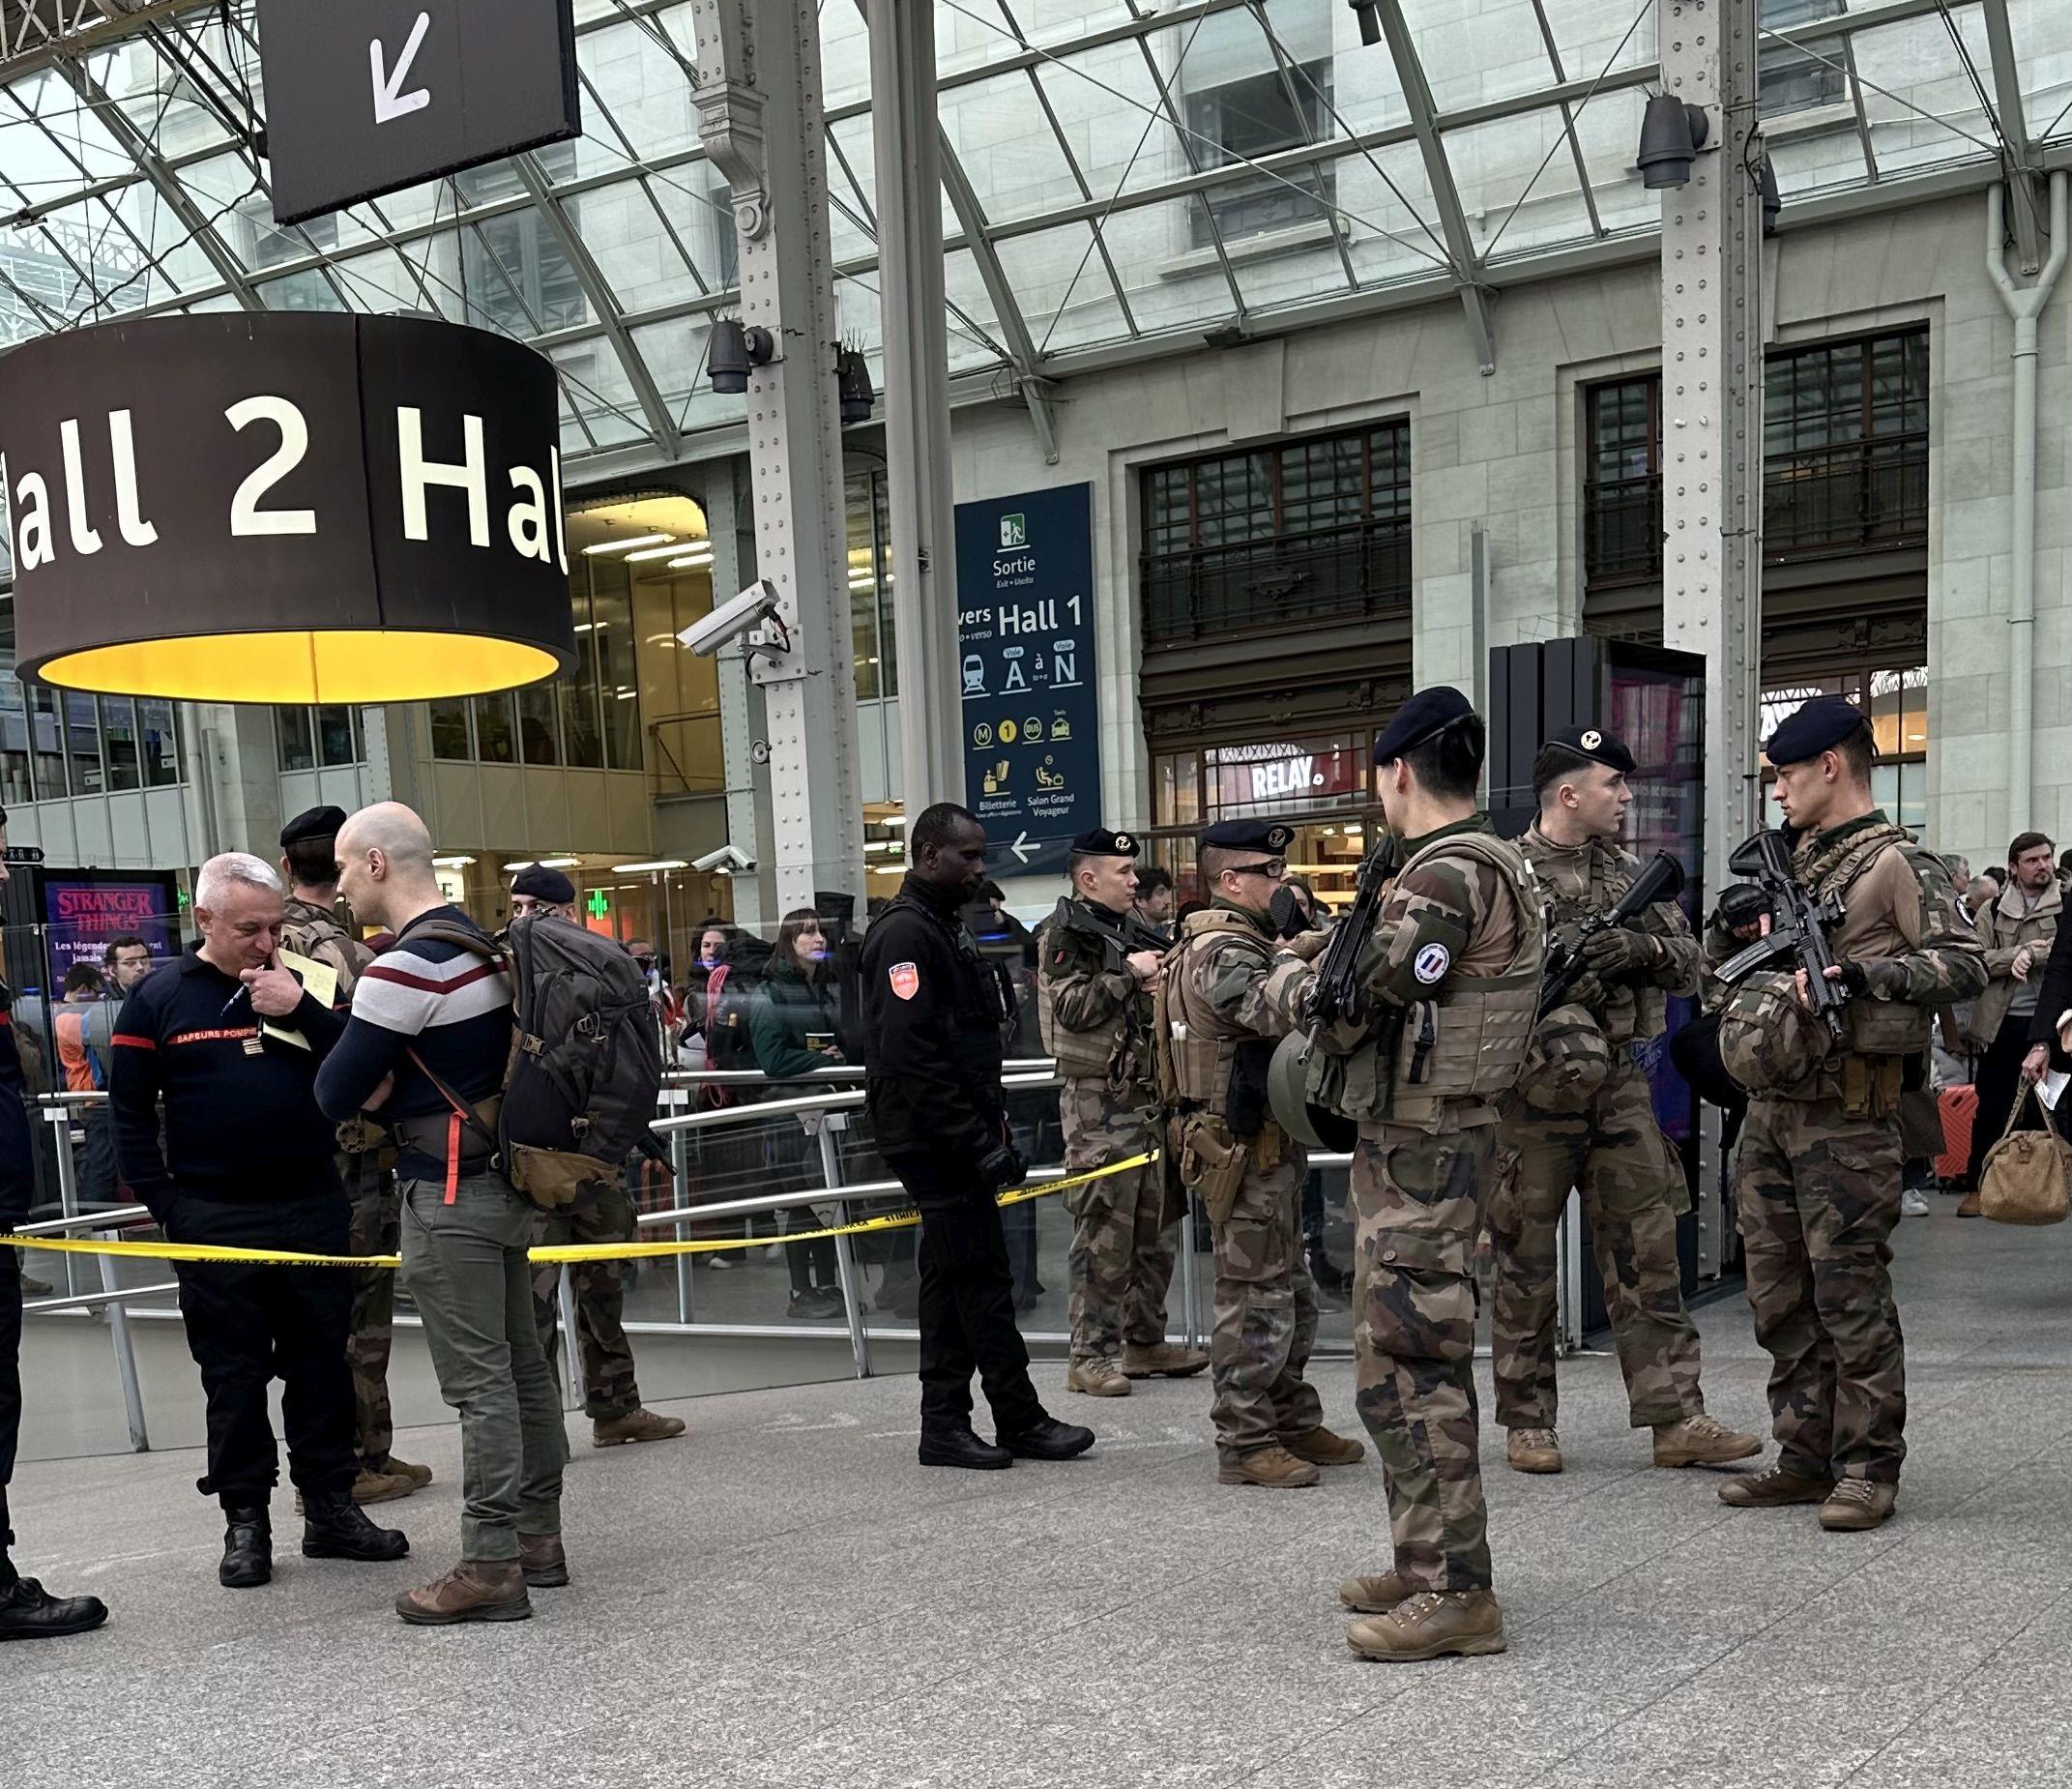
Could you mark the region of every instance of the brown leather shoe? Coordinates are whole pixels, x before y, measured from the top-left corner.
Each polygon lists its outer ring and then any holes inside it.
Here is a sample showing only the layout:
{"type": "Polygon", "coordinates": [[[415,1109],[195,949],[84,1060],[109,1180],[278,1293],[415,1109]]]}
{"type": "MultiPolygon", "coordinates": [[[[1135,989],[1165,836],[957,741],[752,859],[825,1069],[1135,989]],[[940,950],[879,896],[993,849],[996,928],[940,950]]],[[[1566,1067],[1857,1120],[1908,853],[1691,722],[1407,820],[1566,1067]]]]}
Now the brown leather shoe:
{"type": "Polygon", "coordinates": [[[1819,1511],[1822,1528],[1834,1532],[1855,1532],[1875,1529],[1890,1517],[1896,1507],[1897,1483],[1872,1481],[1857,1477],[1845,1477],[1837,1481],[1819,1511]]]}
{"type": "Polygon", "coordinates": [[[1556,1431],[1551,1428],[1515,1428],[1507,1431],[1506,1461],[1511,1470],[1528,1474],[1560,1474],[1564,1466],[1556,1431]]]}
{"type": "Polygon", "coordinates": [[[681,1419],[664,1417],[641,1407],[618,1418],[595,1420],[593,1425],[593,1446],[598,1449],[628,1444],[661,1441],[681,1436],[686,1430],[686,1422],[681,1419]]]}
{"type": "Polygon", "coordinates": [[[1128,1381],[1112,1359],[1097,1357],[1090,1360],[1073,1361],[1068,1367],[1066,1386],[1070,1392],[1103,1397],[1119,1397],[1130,1395],[1131,1387],[1128,1381]]]}
{"type": "Polygon", "coordinates": [[[529,1619],[533,1612],[519,1560],[485,1562],[463,1561],[432,1583],[398,1596],[394,1606],[399,1617],[409,1625],[452,1625],[473,1621],[503,1622],[529,1619]]]}
{"type": "Polygon", "coordinates": [[[1756,1435],[1731,1430],[1707,1412],[1673,1422],[1656,1425],[1652,1432],[1653,1463],[1658,1467],[1673,1468],[1720,1465],[1755,1456],[1762,1452],[1762,1443],[1756,1435]]]}
{"type": "Polygon", "coordinates": [[[1981,1192],[1974,1187],[1963,1198],[1956,1210],[1956,1216],[1961,1218],[1982,1217],[1981,1192]]]}
{"type": "Polygon", "coordinates": [[[1337,1434],[1321,1424],[1310,1429],[1282,1434],[1279,1438],[1281,1446],[1299,1459],[1320,1466],[1344,1466],[1357,1463],[1365,1457],[1365,1447],[1361,1442],[1337,1434]]]}
{"type": "Polygon", "coordinates": [[[1786,1471],[1781,1467],[1773,1467],[1761,1473],[1733,1478],[1717,1488],[1721,1502],[1736,1508],[1771,1508],[1824,1503],[1835,1488],[1833,1480],[1806,1478],[1786,1471]]]}
{"type": "Polygon", "coordinates": [[[518,1537],[520,1566],[524,1583],[531,1588],[557,1588],[569,1585],[569,1576],[565,1549],[560,1534],[527,1535],[521,1532],[518,1537]]]}
{"type": "Polygon", "coordinates": [[[1218,1481],[1223,1484],[1253,1485],[1269,1488],[1297,1488],[1313,1486],[1320,1482],[1321,1476],[1315,1464],[1299,1458],[1282,1446],[1276,1443],[1249,1451],[1234,1459],[1227,1459],[1219,1467],[1218,1481]]]}
{"type": "Polygon", "coordinates": [[[1135,1379],[1158,1375],[1177,1377],[1190,1376],[1204,1370],[1210,1363],[1206,1352],[1166,1342],[1153,1345],[1124,1345],[1120,1370],[1128,1378],[1135,1379]]]}
{"type": "Polygon", "coordinates": [[[1392,1569],[1386,1574],[1354,1576],[1342,1582],[1338,1589],[1339,1599],[1348,1609],[1366,1614],[1386,1614],[1407,1600],[1414,1593],[1397,1572],[1392,1569]]]}
{"type": "Polygon", "coordinates": [[[1507,1645],[1500,1607],[1490,1590],[1465,1592],[1418,1592],[1388,1612],[1353,1625],[1348,1631],[1348,1644],[1358,1656],[1374,1661],[1404,1662],[1432,1659],[1445,1655],[1480,1656],[1505,1652],[1507,1645]]]}

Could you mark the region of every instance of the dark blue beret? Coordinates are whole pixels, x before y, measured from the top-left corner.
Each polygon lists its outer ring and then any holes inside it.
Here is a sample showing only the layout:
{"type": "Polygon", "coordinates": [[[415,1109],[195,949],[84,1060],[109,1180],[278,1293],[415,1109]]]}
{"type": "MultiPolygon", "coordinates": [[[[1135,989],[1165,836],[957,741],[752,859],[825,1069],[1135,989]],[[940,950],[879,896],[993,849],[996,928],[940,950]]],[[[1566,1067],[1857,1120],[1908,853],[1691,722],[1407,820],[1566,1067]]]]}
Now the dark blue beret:
{"type": "Polygon", "coordinates": [[[1865,714],[1846,698],[1838,695],[1820,695],[1805,702],[1778,725],[1765,745],[1765,754],[1773,766],[1804,762],[1841,745],[1847,739],[1869,724],[1865,714]]]}
{"type": "Polygon", "coordinates": [[[1372,761],[1378,765],[1389,763],[1474,712],[1471,700],[1460,690],[1452,686],[1438,686],[1415,692],[1403,705],[1375,743],[1372,761]]]}
{"type": "Polygon", "coordinates": [[[1579,726],[1557,729],[1548,735],[1545,745],[1559,747],[1578,756],[1624,774],[1630,774],[1637,768],[1636,761],[1626,745],[1616,736],[1599,728],[1579,726]]]}
{"type": "Polygon", "coordinates": [[[1070,848],[1073,853],[1088,856],[1135,858],[1140,850],[1140,844],[1133,835],[1096,827],[1074,837],[1070,848]]]}
{"type": "Polygon", "coordinates": [[[1233,819],[1212,824],[1201,834],[1199,842],[1202,847],[1260,851],[1274,854],[1285,853],[1295,836],[1294,828],[1284,822],[1260,819],[1233,819]]]}
{"type": "Polygon", "coordinates": [[[563,872],[535,864],[516,873],[511,884],[511,894],[526,895],[553,905],[566,905],[574,901],[577,892],[574,884],[563,872]]]}
{"type": "Polygon", "coordinates": [[[305,811],[290,821],[281,832],[279,841],[283,849],[300,842],[335,838],[346,823],[347,816],[343,809],[335,806],[326,806],[305,811]]]}

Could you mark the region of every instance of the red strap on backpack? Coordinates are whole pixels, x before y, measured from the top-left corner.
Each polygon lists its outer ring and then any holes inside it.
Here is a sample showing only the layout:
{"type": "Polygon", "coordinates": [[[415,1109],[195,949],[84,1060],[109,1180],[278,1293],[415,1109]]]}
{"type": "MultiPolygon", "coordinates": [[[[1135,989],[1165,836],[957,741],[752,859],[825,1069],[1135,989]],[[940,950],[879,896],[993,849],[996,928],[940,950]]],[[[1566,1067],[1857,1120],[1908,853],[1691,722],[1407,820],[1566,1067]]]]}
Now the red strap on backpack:
{"type": "Polygon", "coordinates": [[[456,1202],[460,1175],[460,1141],[463,1122],[460,1112],[450,1113],[448,1130],[447,1167],[444,1205],[451,1206],[456,1202]]]}

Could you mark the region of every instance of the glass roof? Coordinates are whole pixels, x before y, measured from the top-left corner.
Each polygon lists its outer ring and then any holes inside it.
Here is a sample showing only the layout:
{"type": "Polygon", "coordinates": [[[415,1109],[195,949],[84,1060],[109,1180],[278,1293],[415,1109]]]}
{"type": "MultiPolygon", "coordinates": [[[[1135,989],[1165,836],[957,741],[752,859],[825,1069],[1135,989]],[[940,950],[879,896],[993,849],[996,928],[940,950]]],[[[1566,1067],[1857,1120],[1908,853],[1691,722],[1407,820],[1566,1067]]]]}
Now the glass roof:
{"type": "MultiPolygon", "coordinates": [[[[1632,162],[1643,106],[1656,82],[1656,0],[1402,0],[1403,30],[1370,48],[1340,0],[936,0],[951,375],[1001,390],[1177,332],[1204,335],[1310,307],[1415,301],[1532,277],[1535,256],[1645,237],[1659,216],[1632,162]]],[[[252,0],[0,0],[0,342],[124,315],[244,308],[423,310],[534,341],[559,367],[570,465],[614,450],[695,451],[681,439],[743,418],[743,399],[714,396],[703,375],[709,325],[735,303],[737,248],[723,182],[697,146],[689,0],[575,0],[586,136],[284,230],[272,222],[252,0]]],[[[2057,0],[1763,0],[1762,109],[1786,203],[1875,185],[1882,202],[1905,203],[1909,178],[2000,159],[2033,168],[2072,139],[2072,43],[2057,0]]],[[[824,0],[820,12],[840,328],[876,361],[880,333],[867,42],[855,0],[824,0]]]]}

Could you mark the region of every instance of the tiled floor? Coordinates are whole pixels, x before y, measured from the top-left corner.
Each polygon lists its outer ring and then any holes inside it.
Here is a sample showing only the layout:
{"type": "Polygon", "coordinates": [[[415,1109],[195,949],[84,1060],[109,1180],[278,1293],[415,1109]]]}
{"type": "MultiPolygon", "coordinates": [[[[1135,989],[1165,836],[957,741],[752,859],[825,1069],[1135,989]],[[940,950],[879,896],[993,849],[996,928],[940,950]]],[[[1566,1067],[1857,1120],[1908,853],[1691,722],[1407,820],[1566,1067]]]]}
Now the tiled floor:
{"type": "MultiPolygon", "coordinates": [[[[394,1591],[449,1562],[457,1542],[457,1432],[442,1425],[407,1437],[440,1476],[429,1492],[381,1510],[411,1533],[414,1561],[394,1568],[305,1563],[289,1546],[272,1588],[237,1596],[214,1585],[218,1532],[186,1452],[29,1464],[15,1489],[24,1564],[61,1589],[95,1589],[115,1610],[104,1633],[0,1655],[9,1784],[483,1785],[516,1782],[740,1789],[916,1785],[2063,1785],[2072,1763],[2072,1230],[2021,1234],[1955,1220],[1946,1200],[1898,1238],[1913,1406],[1900,1517],[1872,1536],[1825,1536],[1808,1511],[1730,1513],[1706,1474],[1653,1472],[1605,1358],[1564,1365],[1563,1478],[1491,1477],[1492,1540],[1513,1644],[1503,1657],[1401,1668],[1363,1665],[1345,1650],[1334,1582],[1386,1560],[1381,1474],[1372,1461],[1299,1495],[1216,1487],[1201,1381],[1150,1384],[1124,1404],[1066,1398],[1058,1367],[1039,1369],[1056,1406],[1100,1429],[1103,1445],[1082,1463],[965,1477],[916,1468],[913,1386],[899,1379],[720,1393],[677,1404],[693,1427],[686,1442],[598,1454],[578,1439],[567,1517],[575,1586],[538,1595],[531,1624],[452,1631],[406,1630],[387,1609],[394,1591]]],[[[1766,1368],[1738,1303],[1704,1310],[1711,1406],[1730,1421],[1758,1422],[1766,1368]]],[[[1319,1368],[1332,1419],[1352,1428],[1350,1367],[1319,1368]]]]}

